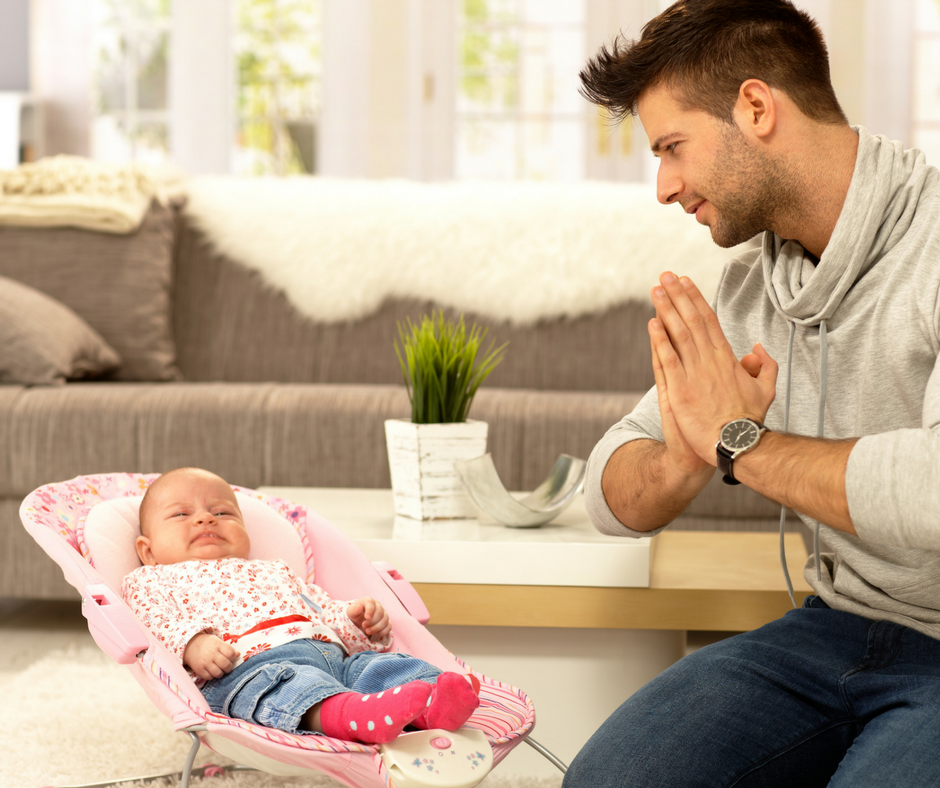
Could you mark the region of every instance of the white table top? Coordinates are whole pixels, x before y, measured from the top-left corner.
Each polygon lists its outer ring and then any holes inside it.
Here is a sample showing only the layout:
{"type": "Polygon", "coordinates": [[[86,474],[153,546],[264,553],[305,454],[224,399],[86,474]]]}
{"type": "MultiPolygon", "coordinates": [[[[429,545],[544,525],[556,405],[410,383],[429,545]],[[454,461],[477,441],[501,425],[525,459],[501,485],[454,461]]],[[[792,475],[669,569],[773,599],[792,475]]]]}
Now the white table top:
{"type": "Polygon", "coordinates": [[[588,519],[581,494],[553,522],[534,528],[512,528],[501,525],[482,512],[477,520],[423,521],[394,516],[392,490],[328,488],[262,487],[258,490],[310,508],[350,535],[372,561],[387,561],[411,582],[429,583],[619,587],[649,587],[651,540],[606,536],[596,531],[588,519]]]}

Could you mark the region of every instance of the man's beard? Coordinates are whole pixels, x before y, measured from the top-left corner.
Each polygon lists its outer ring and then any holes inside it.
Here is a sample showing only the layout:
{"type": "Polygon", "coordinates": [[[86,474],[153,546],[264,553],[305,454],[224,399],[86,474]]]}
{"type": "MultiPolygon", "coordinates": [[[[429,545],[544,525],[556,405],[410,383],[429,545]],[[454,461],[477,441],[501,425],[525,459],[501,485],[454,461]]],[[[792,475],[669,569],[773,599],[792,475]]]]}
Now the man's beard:
{"type": "Polygon", "coordinates": [[[710,228],[713,240],[719,247],[728,248],[744,242],[761,232],[773,229],[777,217],[792,208],[794,191],[793,176],[775,162],[748,145],[737,126],[733,124],[727,124],[722,126],[721,147],[709,172],[709,189],[714,195],[708,199],[714,206],[716,218],[710,228]]]}

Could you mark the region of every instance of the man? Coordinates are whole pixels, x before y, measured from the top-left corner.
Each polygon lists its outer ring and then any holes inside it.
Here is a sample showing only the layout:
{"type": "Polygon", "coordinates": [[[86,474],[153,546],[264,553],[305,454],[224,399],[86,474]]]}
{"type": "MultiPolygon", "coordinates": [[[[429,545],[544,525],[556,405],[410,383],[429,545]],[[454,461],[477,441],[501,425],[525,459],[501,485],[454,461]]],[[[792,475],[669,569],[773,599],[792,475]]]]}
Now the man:
{"type": "Polygon", "coordinates": [[[629,536],[654,535],[685,509],[718,469],[726,483],[743,484],[799,513],[809,527],[820,530],[828,552],[810,557],[805,573],[815,595],[775,623],[696,651],[626,700],[584,747],[566,774],[565,786],[915,786],[940,784],[940,364],[940,173],[921,154],[848,124],[830,84],[826,46],[816,24],[786,0],[681,0],[649,23],[635,43],[617,39],[582,71],[583,95],[620,116],[637,113],[660,163],[656,190],[661,203],[676,203],[710,229],[714,242],[729,247],[762,232],[762,246],[726,266],[712,308],[682,272],[665,272],[651,292],[657,315],[649,324],[656,386],[630,414],[608,432],[592,452],[585,489],[592,518],[600,531],[629,536]]]}

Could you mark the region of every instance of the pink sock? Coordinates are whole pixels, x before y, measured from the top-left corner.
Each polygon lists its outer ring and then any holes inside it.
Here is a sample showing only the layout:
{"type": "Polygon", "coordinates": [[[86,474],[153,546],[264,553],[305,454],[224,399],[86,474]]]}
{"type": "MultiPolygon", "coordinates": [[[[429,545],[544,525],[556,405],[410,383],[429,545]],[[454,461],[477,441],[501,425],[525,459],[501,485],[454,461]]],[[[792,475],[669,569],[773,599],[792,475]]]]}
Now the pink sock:
{"type": "Polygon", "coordinates": [[[433,686],[426,711],[415,719],[412,724],[416,727],[423,729],[439,728],[450,731],[455,731],[464,724],[479,704],[479,695],[480,683],[476,676],[447,672],[440,675],[433,686]]]}
{"type": "Polygon", "coordinates": [[[368,695],[362,695],[350,692],[332,696],[324,700],[320,708],[320,722],[324,734],[338,739],[368,743],[386,743],[395,739],[407,725],[426,709],[432,686],[426,682],[415,681],[408,684],[368,695]]]}

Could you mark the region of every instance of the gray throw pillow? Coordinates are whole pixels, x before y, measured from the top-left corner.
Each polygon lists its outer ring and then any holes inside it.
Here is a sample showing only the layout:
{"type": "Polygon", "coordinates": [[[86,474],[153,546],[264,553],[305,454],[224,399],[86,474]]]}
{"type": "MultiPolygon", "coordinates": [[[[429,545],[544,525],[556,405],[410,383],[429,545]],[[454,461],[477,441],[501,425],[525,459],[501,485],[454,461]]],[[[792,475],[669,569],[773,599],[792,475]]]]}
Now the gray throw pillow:
{"type": "Polygon", "coordinates": [[[98,334],[70,309],[42,292],[11,279],[0,277],[0,382],[27,385],[62,384],[67,380],[96,376],[116,368],[121,362],[119,355],[98,334]]]}
{"type": "Polygon", "coordinates": [[[113,377],[126,381],[155,381],[176,380],[181,377],[175,363],[176,352],[172,334],[171,286],[175,215],[172,209],[154,202],[139,228],[131,234],[116,234],[69,228],[0,227],[0,276],[7,276],[43,292],[70,308],[100,335],[120,355],[121,365],[113,377]]]}

